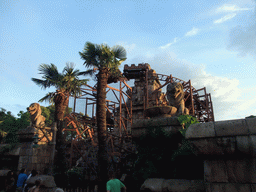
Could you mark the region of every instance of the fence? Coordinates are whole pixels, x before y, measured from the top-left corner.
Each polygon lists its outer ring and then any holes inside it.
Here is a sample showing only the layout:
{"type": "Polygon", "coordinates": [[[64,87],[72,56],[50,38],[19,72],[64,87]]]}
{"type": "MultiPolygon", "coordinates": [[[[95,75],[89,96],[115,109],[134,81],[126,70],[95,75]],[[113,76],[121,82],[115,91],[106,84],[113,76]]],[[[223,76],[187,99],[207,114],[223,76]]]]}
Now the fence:
{"type": "Polygon", "coordinates": [[[61,188],[65,191],[63,192],[97,192],[97,186],[91,187],[94,189],[90,189],[88,185],[87,187],[79,187],[75,188],[69,187],[61,188]]]}

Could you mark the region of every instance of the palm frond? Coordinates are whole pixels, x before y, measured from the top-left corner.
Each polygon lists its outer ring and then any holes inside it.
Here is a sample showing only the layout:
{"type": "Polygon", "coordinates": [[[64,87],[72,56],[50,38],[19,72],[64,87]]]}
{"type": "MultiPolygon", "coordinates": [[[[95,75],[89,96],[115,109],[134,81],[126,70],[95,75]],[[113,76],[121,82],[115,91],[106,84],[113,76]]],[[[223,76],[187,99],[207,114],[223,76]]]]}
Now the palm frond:
{"type": "Polygon", "coordinates": [[[75,64],[71,62],[67,62],[69,63],[66,63],[66,67],[64,68],[62,73],[68,76],[70,75],[71,76],[77,76],[79,72],[79,71],[77,68],[76,70],[74,69],[75,65],[75,64]]]}
{"type": "Polygon", "coordinates": [[[90,42],[86,42],[86,43],[82,52],[79,52],[80,55],[83,60],[85,60],[84,65],[86,65],[86,67],[90,67],[92,66],[97,67],[99,66],[99,62],[100,50],[101,50],[99,45],[94,44],[90,42]]]}
{"type": "Polygon", "coordinates": [[[43,101],[51,103],[53,103],[53,99],[56,93],[57,92],[50,92],[48,93],[42,98],[37,102],[43,102],[43,101]]]}
{"type": "Polygon", "coordinates": [[[79,75],[88,75],[93,76],[95,73],[95,69],[89,69],[89,70],[81,72],[79,72],[79,75]]]}
{"type": "Polygon", "coordinates": [[[44,76],[53,78],[54,77],[58,77],[59,73],[57,67],[53,64],[51,63],[50,65],[46,64],[42,64],[40,65],[38,70],[41,72],[38,74],[43,74],[44,76]]]}
{"type": "Polygon", "coordinates": [[[126,57],[126,53],[127,55],[125,48],[119,45],[114,45],[116,46],[112,47],[112,51],[114,55],[115,58],[122,60],[126,60],[127,58],[126,57]]]}
{"type": "MultiPolygon", "coordinates": [[[[100,68],[105,67],[109,68],[110,73],[117,73],[120,77],[120,73],[116,71],[122,62],[126,60],[126,50],[121,46],[117,45],[111,48],[108,45],[104,44],[99,45],[91,43],[92,42],[86,42],[83,52],[79,52],[81,56],[81,58],[85,60],[84,64],[88,67],[92,67],[92,66],[100,68]]],[[[94,72],[91,70],[87,70],[89,71],[82,73],[85,74],[91,74],[94,72]]]]}
{"type": "Polygon", "coordinates": [[[57,67],[53,64],[47,65],[49,64],[41,64],[38,70],[40,71],[39,75],[40,74],[44,75],[41,77],[46,80],[45,81],[43,84],[44,84],[44,88],[50,87],[53,86],[58,87],[58,83],[61,78],[61,74],[58,71],[57,67]]]}
{"type": "Polygon", "coordinates": [[[43,80],[35,78],[31,78],[31,79],[35,84],[39,86],[43,89],[47,89],[45,88],[49,87],[49,84],[47,80],[43,80]]]}

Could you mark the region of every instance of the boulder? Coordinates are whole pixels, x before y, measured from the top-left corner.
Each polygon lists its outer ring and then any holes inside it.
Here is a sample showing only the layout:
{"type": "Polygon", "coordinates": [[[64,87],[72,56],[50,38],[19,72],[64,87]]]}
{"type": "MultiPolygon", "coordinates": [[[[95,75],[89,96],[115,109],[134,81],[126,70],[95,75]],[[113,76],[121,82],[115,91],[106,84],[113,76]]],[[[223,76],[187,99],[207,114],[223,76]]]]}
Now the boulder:
{"type": "Polygon", "coordinates": [[[38,176],[32,177],[26,181],[26,185],[27,184],[31,186],[35,185],[35,181],[40,178],[42,181],[42,186],[40,187],[39,192],[64,192],[63,189],[59,188],[57,188],[55,183],[54,178],[53,176],[45,175],[40,175],[38,176]]]}
{"type": "Polygon", "coordinates": [[[55,180],[54,182],[54,178],[53,176],[45,175],[41,175],[33,177],[32,177],[25,182],[30,185],[35,185],[35,181],[40,178],[42,181],[42,183],[41,183],[43,187],[50,188],[52,188],[56,187],[55,180]]]}
{"type": "Polygon", "coordinates": [[[152,179],[147,179],[143,184],[141,187],[140,191],[149,192],[162,192],[163,184],[165,180],[164,179],[150,178],[152,179]]]}
{"type": "Polygon", "coordinates": [[[141,187],[140,191],[149,192],[204,192],[206,191],[205,186],[203,180],[193,180],[173,179],[168,179],[170,180],[163,179],[159,179],[154,178],[150,179],[147,179],[143,184],[141,187]]]}

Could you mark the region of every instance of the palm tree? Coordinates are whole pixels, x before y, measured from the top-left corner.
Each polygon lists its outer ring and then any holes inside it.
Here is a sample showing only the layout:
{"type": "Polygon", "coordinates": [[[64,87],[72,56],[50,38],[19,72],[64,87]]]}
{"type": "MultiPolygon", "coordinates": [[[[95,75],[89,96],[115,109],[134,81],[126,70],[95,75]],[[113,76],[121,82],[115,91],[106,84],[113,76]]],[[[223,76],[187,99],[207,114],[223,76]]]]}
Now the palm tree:
{"type": "MultiPolygon", "coordinates": [[[[56,87],[56,92],[50,92],[44,97],[39,100],[39,102],[48,101],[55,104],[55,108],[54,119],[57,124],[56,144],[56,148],[58,153],[56,159],[63,160],[63,158],[58,158],[60,154],[64,155],[63,146],[62,146],[64,141],[62,133],[64,120],[64,115],[69,102],[69,96],[77,96],[81,94],[81,86],[86,84],[88,80],[87,79],[79,80],[79,76],[83,75],[85,73],[74,69],[74,63],[67,63],[65,68],[63,69],[62,73],[58,72],[57,67],[53,64],[47,65],[49,64],[41,64],[39,67],[39,74],[42,74],[42,79],[32,78],[33,83],[34,82],[43,89],[51,87],[56,87]]],[[[61,166],[60,169],[61,171],[61,166]]]]}
{"type": "Polygon", "coordinates": [[[106,101],[106,89],[108,80],[111,76],[115,76],[119,72],[118,68],[122,62],[126,60],[126,50],[121,46],[117,45],[111,48],[107,45],[103,44],[100,45],[94,44],[90,42],[86,42],[83,51],[79,53],[82,59],[85,60],[84,65],[88,68],[93,68],[86,71],[85,73],[89,74],[93,74],[96,68],[98,69],[97,80],[97,96],[96,107],[97,127],[99,148],[98,151],[98,178],[100,182],[99,191],[105,191],[105,183],[108,178],[108,169],[107,171],[108,163],[106,141],[107,136],[106,117],[106,107],[105,109],[106,101]]]}

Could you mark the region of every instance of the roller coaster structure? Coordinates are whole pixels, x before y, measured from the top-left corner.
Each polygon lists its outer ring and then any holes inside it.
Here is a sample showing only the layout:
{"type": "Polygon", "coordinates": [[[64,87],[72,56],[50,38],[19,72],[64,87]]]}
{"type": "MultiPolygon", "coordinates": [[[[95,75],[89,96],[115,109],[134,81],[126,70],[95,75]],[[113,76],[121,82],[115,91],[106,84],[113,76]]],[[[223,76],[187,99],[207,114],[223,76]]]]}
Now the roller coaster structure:
{"type": "MultiPolygon", "coordinates": [[[[128,80],[132,79],[141,81],[143,84],[143,96],[142,94],[143,104],[141,107],[142,113],[149,107],[152,105],[150,101],[151,98],[155,98],[154,102],[157,106],[161,104],[158,97],[152,97],[156,94],[170,82],[180,82],[183,86],[185,97],[184,96],[185,105],[189,110],[189,114],[196,117],[199,122],[205,122],[214,121],[213,107],[210,93],[206,93],[206,88],[196,89],[191,85],[190,79],[186,82],[171,75],[156,74],[148,63],[135,65],[134,63],[131,66],[125,65],[122,78],[120,78],[116,85],[118,84],[119,88],[112,87],[108,83],[106,92],[107,92],[106,108],[107,116],[108,139],[107,140],[109,148],[109,159],[113,162],[120,162],[125,154],[134,152],[134,149],[131,143],[131,136],[134,108],[135,106],[133,102],[133,87],[128,85],[128,80]],[[158,88],[150,92],[149,87],[150,76],[152,69],[155,74],[156,80],[159,84],[158,88]]],[[[64,131],[76,131],[76,137],[72,138],[71,141],[70,166],[79,165],[79,161],[84,166],[90,165],[90,169],[96,170],[95,165],[92,166],[92,162],[95,161],[96,156],[88,152],[94,153],[97,149],[96,98],[96,86],[85,85],[82,89],[82,96],[74,98],[73,107],[73,113],[65,117],[67,125],[64,131]],[[77,101],[80,100],[85,100],[85,107],[84,116],[80,113],[76,113],[77,101]],[[74,150],[76,148],[76,154],[75,156],[74,150]],[[84,164],[81,162],[88,162],[84,164]]]]}

